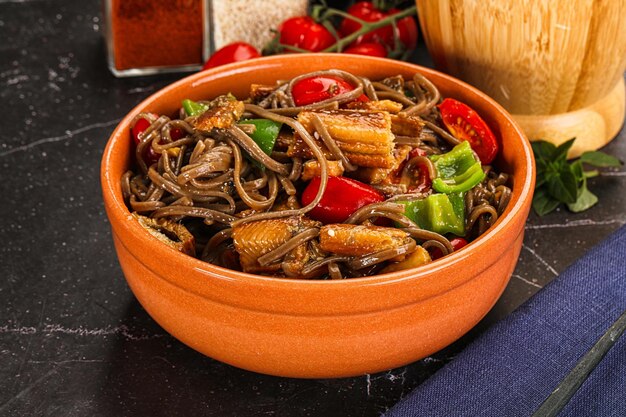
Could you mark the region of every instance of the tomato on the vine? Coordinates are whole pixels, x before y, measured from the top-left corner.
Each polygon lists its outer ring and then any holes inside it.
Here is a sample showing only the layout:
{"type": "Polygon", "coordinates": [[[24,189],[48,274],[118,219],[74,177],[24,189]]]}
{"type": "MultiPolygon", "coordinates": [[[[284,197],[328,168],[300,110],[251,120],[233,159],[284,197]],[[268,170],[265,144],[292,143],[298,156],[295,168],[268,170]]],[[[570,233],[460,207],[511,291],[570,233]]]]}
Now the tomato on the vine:
{"type": "Polygon", "coordinates": [[[351,46],[347,48],[343,51],[344,53],[353,54],[365,55],[377,57],[387,57],[387,50],[382,44],[375,42],[367,42],[351,46]]]}
{"type": "MultiPolygon", "coordinates": [[[[313,52],[319,52],[329,47],[334,44],[336,40],[329,30],[308,16],[301,16],[287,19],[279,26],[278,30],[280,34],[280,43],[284,45],[292,46],[313,52]]],[[[285,51],[289,51],[287,47],[285,51]]]]}
{"type": "MultiPolygon", "coordinates": [[[[372,2],[366,1],[362,1],[354,4],[345,11],[351,15],[367,22],[375,22],[384,18],[385,17],[385,13],[374,6],[372,2]]],[[[378,41],[376,40],[387,42],[390,38],[393,43],[393,30],[392,26],[385,26],[362,36],[355,42],[357,44],[367,42],[378,41]]],[[[360,29],[361,28],[361,24],[349,18],[344,18],[340,24],[339,33],[344,37],[360,29]]]]}
{"type": "MultiPolygon", "coordinates": [[[[373,3],[369,1],[362,1],[356,3],[347,9],[347,13],[357,18],[367,22],[376,22],[401,11],[397,9],[391,9],[385,12],[375,7],[373,3]]],[[[410,50],[416,47],[418,34],[417,25],[413,17],[408,16],[401,19],[396,22],[397,36],[405,48],[410,50]]],[[[359,37],[354,43],[355,46],[363,43],[380,42],[386,45],[390,48],[395,48],[394,31],[394,27],[390,24],[359,37]]],[[[362,24],[348,18],[344,18],[341,23],[339,30],[340,36],[345,37],[360,29],[362,24]]]]}
{"type": "Polygon", "coordinates": [[[473,151],[477,154],[480,159],[482,164],[487,164],[491,163],[497,154],[499,149],[498,143],[495,136],[489,127],[475,111],[463,103],[451,98],[445,98],[442,103],[438,105],[441,115],[443,123],[453,136],[460,140],[468,141],[473,151]]]}
{"type": "Polygon", "coordinates": [[[259,57],[261,56],[255,47],[245,42],[235,42],[225,46],[218,50],[207,60],[202,69],[204,70],[215,67],[235,62],[243,61],[259,57]]]}
{"type": "MultiPolygon", "coordinates": [[[[292,95],[296,106],[304,106],[322,101],[341,94],[354,90],[356,88],[345,80],[339,77],[328,75],[322,76],[314,76],[302,79],[296,82],[292,88],[292,95]]],[[[356,99],[364,102],[368,100],[366,96],[363,95],[356,99]]]]}

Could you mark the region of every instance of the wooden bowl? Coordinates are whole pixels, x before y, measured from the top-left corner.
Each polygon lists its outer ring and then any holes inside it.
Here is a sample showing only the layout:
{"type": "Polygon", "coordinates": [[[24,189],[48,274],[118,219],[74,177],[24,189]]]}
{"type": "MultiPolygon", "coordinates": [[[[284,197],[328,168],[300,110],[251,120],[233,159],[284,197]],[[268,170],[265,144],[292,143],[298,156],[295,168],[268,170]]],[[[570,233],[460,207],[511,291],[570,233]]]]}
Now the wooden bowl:
{"type": "Polygon", "coordinates": [[[111,223],[115,248],[128,284],[144,308],[163,328],[184,343],[208,356],[244,369],[281,376],[310,378],[343,377],[379,371],[407,364],[431,354],[450,344],[472,328],[492,307],[504,289],[516,264],[522,243],[525,222],[531,204],[534,176],[532,152],[521,130],[501,106],[475,89],[446,75],[407,63],[363,56],[333,54],[295,55],[269,57],[233,64],[192,75],[152,95],[131,111],[112,133],[102,158],[101,181],[106,211],[111,223]],[[208,264],[175,251],[152,237],[133,219],[122,198],[120,179],[132,162],[129,123],[141,111],[169,114],[176,110],[184,98],[201,99],[229,92],[244,98],[251,83],[271,83],[307,72],[337,67],[375,80],[398,73],[410,78],[417,70],[429,78],[440,88],[444,96],[454,97],[469,104],[483,116],[501,140],[503,150],[497,161],[500,169],[512,174],[512,198],[504,214],[488,232],[461,250],[421,268],[365,278],[329,281],[270,278],[235,271],[208,264]]]}
{"type": "Polygon", "coordinates": [[[531,140],[544,139],[559,144],[573,137],[577,137],[569,157],[577,156],[584,151],[601,147],[617,135],[624,121],[625,107],[624,71],[626,67],[626,2],[597,0],[530,0],[526,1],[506,0],[416,0],[420,22],[427,46],[438,69],[464,80],[488,94],[513,114],[531,140]]]}

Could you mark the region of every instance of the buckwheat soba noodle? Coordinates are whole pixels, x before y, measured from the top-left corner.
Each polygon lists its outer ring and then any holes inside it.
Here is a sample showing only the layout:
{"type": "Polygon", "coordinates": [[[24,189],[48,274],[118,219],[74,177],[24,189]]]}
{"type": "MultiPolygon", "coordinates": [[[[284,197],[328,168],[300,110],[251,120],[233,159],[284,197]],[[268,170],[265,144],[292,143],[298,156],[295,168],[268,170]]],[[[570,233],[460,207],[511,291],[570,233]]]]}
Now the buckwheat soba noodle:
{"type": "Polygon", "coordinates": [[[337,69],[308,73],[270,85],[253,84],[246,99],[227,94],[202,101],[184,100],[177,115],[138,114],[132,122],[131,136],[135,139],[135,166],[120,179],[123,195],[136,220],[157,239],[186,254],[223,267],[269,276],[310,279],[339,279],[367,276],[416,267],[453,252],[486,231],[504,211],[511,196],[507,175],[490,166],[499,145],[492,132],[474,111],[456,100],[442,98],[437,88],[419,73],[408,80],[399,75],[373,81],[337,69]]]}

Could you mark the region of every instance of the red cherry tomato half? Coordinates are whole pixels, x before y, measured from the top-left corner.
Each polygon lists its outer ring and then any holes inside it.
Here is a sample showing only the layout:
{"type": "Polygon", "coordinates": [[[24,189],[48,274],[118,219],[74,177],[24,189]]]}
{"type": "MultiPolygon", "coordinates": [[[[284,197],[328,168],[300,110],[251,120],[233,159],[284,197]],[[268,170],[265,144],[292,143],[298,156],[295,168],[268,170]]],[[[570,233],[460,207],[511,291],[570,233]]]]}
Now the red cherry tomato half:
{"type": "MultiPolygon", "coordinates": [[[[312,76],[314,77],[305,78],[296,82],[292,88],[292,95],[296,106],[303,106],[319,102],[344,93],[354,90],[355,87],[340,77],[328,76],[312,76]]],[[[356,99],[362,101],[367,101],[368,99],[364,94],[356,99]]]]}
{"type": "Polygon", "coordinates": [[[278,30],[280,34],[280,44],[292,46],[314,52],[319,52],[329,47],[335,43],[335,39],[331,32],[322,25],[316,22],[309,16],[292,17],[286,20],[279,26],[278,30]]]}
{"type": "MultiPolygon", "coordinates": [[[[384,12],[376,8],[372,2],[366,1],[361,1],[348,8],[347,12],[351,15],[367,22],[375,22],[399,12],[397,9],[392,9],[387,12],[384,12]]],[[[414,49],[417,44],[417,38],[418,34],[417,25],[413,17],[409,16],[396,21],[397,35],[406,49],[414,49]]],[[[375,41],[382,42],[390,48],[395,48],[394,29],[392,25],[388,25],[361,36],[355,41],[354,45],[375,41]]],[[[347,36],[361,28],[361,24],[346,17],[341,23],[339,31],[342,37],[347,36]]]]}
{"type": "Polygon", "coordinates": [[[452,135],[460,140],[468,141],[474,151],[478,156],[483,164],[487,164],[491,163],[498,153],[499,147],[495,136],[488,126],[478,114],[468,106],[454,99],[447,98],[438,106],[442,117],[443,122],[452,135]]]}
{"type": "Polygon", "coordinates": [[[218,50],[207,60],[202,69],[204,70],[215,67],[235,62],[243,61],[259,57],[261,56],[255,47],[247,43],[241,42],[235,42],[225,46],[218,50]]]}
{"type": "MultiPolygon", "coordinates": [[[[456,251],[463,247],[467,245],[468,243],[466,239],[459,237],[457,237],[450,240],[451,246],[452,244],[453,251],[456,251]]],[[[441,258],[443,255],[442,251],[438,248],[434,247],[430,252],[431,259],[434,260],[441,258]]]]}
{"type": "Polygon", "coordinates": [[[370,42],[368,43],[363,43],[346,48],[343,52],[350,54],[355,54],[372,56],[379,57],[387,57],[387,51],[385,47],[379,43],[375,42],[370,42]]]}
{"type": "MultiPolygon", "coordinates": [[[[343,177],[329,177],[327,186],[320,202],[309,212],[309,216],[314,219],[326,224],[343,222],[358,209],[368,204],[384,201],[384,196],[375,189],[364,183],[351,179],[343,177]]],[[[302,195],[301,202],[303,206],[307,205],[313,201],[317,194],[321,183],[320,177],[314,177],[305,189],[302,195]]]]}

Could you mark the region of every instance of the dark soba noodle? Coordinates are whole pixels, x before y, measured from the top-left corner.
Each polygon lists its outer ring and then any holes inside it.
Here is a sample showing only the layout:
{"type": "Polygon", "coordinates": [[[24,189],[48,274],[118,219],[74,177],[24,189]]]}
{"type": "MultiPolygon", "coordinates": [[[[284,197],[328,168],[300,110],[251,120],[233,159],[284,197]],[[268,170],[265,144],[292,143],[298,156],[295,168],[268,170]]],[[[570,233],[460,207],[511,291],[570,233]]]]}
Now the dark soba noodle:
{"type": "MultiPolygon", "coordinates": [[[[312,112],[313,136],[296,117],[301,111],[337,109],[353,102],[364,94],[371,100],[391,100],[402,105],[401,113],[420,118],[424,128],[414,136],[395,135],[395,145],[421,149],[422,154],[408,159],[399,175],[399,183],[371,185],[386,194],[386,201],[366,205],[355,212],[343,223],[347,225],[369,225],[384,219],[406,237],[404,242],[395,247],[357,255],[332,254],[320,249],[320,223],[304,220],[284,242],[256,258],[261,273],[286,277],[343,279],[379,273],[392,260],[399,260],[414,252],[419,244],[425,249],[438,249],[444,256],[454,250],[447,236],[421,228],[404,214],[405,206],[396,202],[424,199],[430,191],[409,191],[413,166],[424,165],[431,180],[438,176],[434,164],[426,155],[445,153],[461,142],[443,128],[437,107],[442,97],[435,86],[419,73],[407,82],[400,75],[376,82],[338,70],[329,70],[304,74],[266,89],[264,96],[246,100],[244,117],[268,119],[280,123],[297,134],[308,148],[319,170],[320,186],[311,202],[301,208],[297,197],[302,188],[303,159],[278,150],[269,155],[249,136],[256,130],[254,125],[236,123],[226,128],[214,128],[209,132],[196,130],[193,118],[181,110],[179,119],[145,113],[138,114],[131,125],[142,118],[150,123],[136,147],[137,171],[127,171],[121,178],[122,193],[131,210],[155,220],[168,219],[185,225],[195,238],[196,252],[200,259],[230,268],[241,269],[233,244],[237,228],[259,224],[255,222],[302,219],[319,203],[327,187],[331,161],[339,164],[348,176],[360,169],[337,144],[320,116],[312,112]],[[342,79],[355,88],[310,105],[297,106],[292,91],[296,82],[314,76],[330,76],[342,79]],[[306,263],[296,267],[302,247],[308,251],[306,263]],[[149,152],[160,154],[156,163],[147,158],[149,152]]],[[[485,232],[502,214],[511,196],[507,174],[499,173],[485,165],[486,178],[465,194],[466,236],[472,239],[485,232]]]]}

